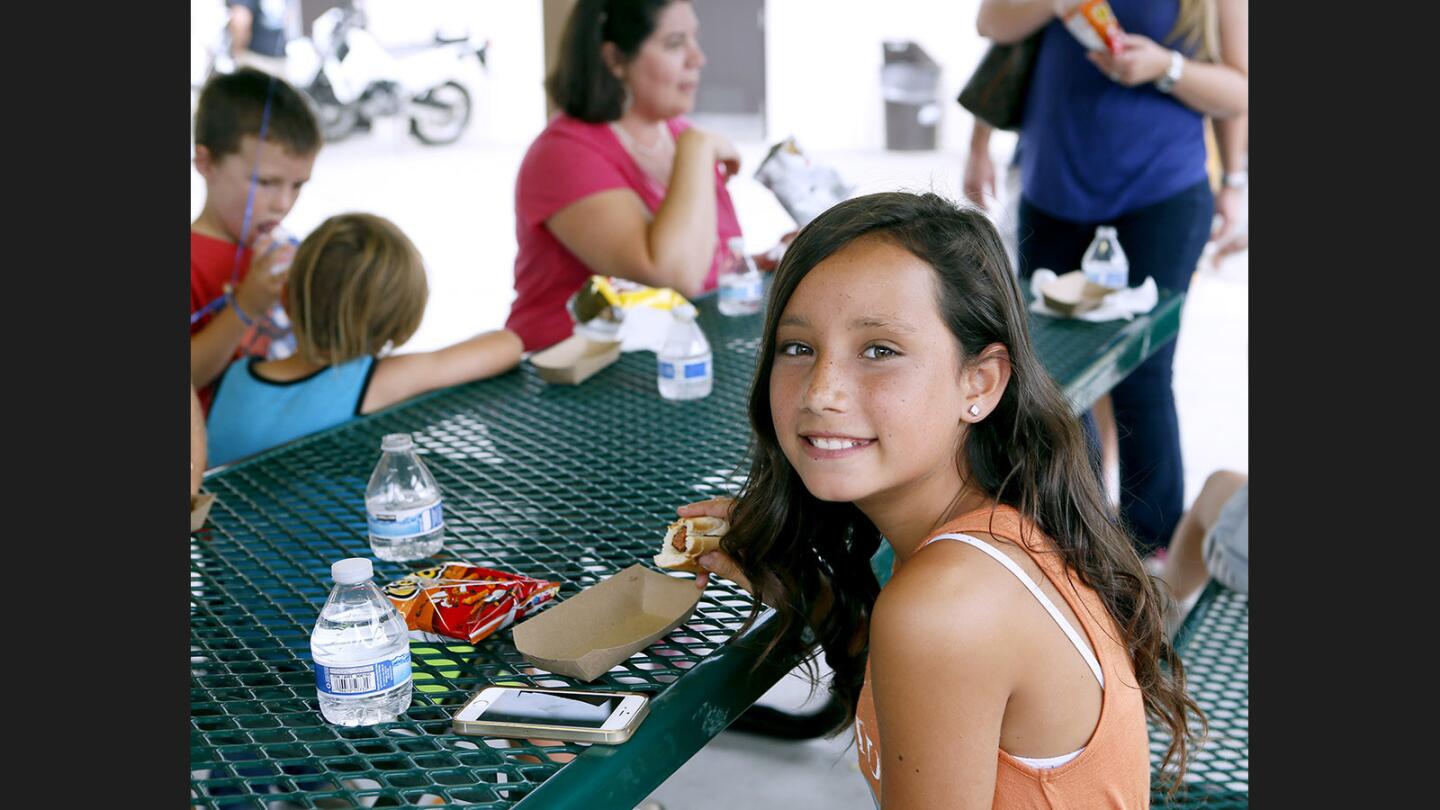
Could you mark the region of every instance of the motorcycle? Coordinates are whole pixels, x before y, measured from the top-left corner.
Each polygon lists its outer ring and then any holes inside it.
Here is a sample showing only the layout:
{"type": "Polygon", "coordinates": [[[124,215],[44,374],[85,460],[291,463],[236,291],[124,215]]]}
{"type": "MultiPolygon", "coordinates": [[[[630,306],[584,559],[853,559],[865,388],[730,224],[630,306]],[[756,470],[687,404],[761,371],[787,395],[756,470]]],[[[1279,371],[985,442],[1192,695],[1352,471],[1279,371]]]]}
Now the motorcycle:
{"type": "MultiPolygon", "coordinates": [[[[433,42],[400,48],[385,48],[367,28],[364,13],[348,2],[325,11],[314,21],[307,45],[314,50],[306,70],[307,77],[295,83],[317,104],[323,138],[332,144],[358,131],[368,130],[373,119],[383,116],[401,115],[409,118],[409,133],[426,145],[446,145],[459,139],[469,122],[472,108],[470,94],[461,82],[463,62],[474,56],[488,74],[487,54],[489,40],[476,40],[472,36],[446,37],[437,30],[433,42]]],[[[287,46],[287,56],[293,55],[293,48],[287,46]]]]}

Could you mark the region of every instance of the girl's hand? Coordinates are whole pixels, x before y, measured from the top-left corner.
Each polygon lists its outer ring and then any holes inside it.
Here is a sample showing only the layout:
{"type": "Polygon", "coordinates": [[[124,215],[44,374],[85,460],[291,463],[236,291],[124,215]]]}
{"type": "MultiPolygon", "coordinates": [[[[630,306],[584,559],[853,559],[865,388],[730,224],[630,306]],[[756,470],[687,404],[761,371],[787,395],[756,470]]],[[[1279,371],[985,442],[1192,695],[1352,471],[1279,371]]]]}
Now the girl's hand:
{"type": "MultiPolygon", "coordinates": [[[[732,581],[754,596],[752,586],[731,557],[723,551],[710,551],[696,559],[698,564],[706,570],[698,575],[696,581],[697,585],[703,592],[712,573],[732,581]]],[[[684,505],[677,509],[677,514],[684,519],[703,516],[720,518],[728,521],[733,504],[733,497],[721,497],[684,505]]]]}
{"type": "Polygon", "coordinates": [[[1127,33],[1121,35],[1122,50],[1118,55],[1104,50],[1088,51],[1086,57],[1112,80],[1124,86],[1131,87],[1152,82],[1166,74],[1170,64],[1170,50],[1142,35],[1127,33]]]}

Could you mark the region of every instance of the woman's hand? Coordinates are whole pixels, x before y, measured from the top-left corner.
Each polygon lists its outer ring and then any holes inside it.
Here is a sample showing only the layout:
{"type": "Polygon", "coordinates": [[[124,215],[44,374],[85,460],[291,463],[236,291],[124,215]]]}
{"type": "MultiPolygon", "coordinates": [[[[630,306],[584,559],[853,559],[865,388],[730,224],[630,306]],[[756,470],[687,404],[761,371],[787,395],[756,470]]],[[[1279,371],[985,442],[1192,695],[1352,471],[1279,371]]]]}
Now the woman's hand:
{"type": "Polygon", "coordinates": [[[1224,186],[1215,197],[1215,209],[1220,221],[1216,225],[1211,234],[1210,241],[1222,243],[1236,232],[1243,218],[1242,213],[1244,209],[1244,190],[1238,187],[1224,186]]]}
{"type": "MultiPolygon", "coordinates": [[[[751,584],[731,557],[724,551],[717,550],[706,553],[697,559],[698,564],[706,570],[696,577],[697,587],[703,591],[712,573],[733,581],[753,596],[754,594],[751,584]]],[[[681,518],[689,518],[705,516],[729,520],[734,498],[720,497],[681,506],[676,511],[681,518]]]]}
{"type": "Polygon", "coordinates": [[[1243,188],[1223,187],[1216,196],[1216,212],[1218,221],[1212,231],[1210,241],[1216,247],[1209,260],[1216,268],[1226,256],[1248,249],[1248,226],[1243,188]]]}
{"type": "Polygon", "coordinates": [[[741,159],[738,151],[732,142],[724,136],[713,131],[707,133],[713,148],[715,161],[723,165],[726,172],[725,178],[726,182],[740,171],[741,159]]]}
{"type": "Polygon", "coordinates": [[[1145,36],[1137,34],[1127,33],[1121,35],[1121,52],[1116,55],[1104,50],[1088,51],[1086,57],[1112,80],[1124,86],[1131,87],[1152,82],[1165,75],[1169,68],[1171,51],[1145,36]]]}

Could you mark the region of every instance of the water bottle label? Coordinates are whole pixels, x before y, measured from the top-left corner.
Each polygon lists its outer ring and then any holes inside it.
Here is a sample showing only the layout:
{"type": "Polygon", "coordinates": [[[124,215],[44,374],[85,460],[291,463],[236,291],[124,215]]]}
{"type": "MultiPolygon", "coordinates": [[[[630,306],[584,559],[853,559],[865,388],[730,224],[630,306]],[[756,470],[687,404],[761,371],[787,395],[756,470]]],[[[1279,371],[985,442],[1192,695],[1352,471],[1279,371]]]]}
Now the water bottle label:
{"type": "Polygon", "coordinates": [[[403,653],[393,658],[359,666],[329,667],[316,662],[314,666],[318,691],[327,695],[337,697],[352,697],[385,691],[409,681],[412,675],[411,653],[407,647],[403,653]]]}
{"type": "Polygon", "coordinates": [[[373,536],[390,539],[406,538],[426,534],[444,526],[442,502],[438,501],[433,505],[395,512],[367,512],[368,532],[373,536]]]}
{"type": "MultiPolygon", "coordinates": [[[[705,378],[709,373],[709,360],[703,360],[698,362],[686,363],[683,372],[685,379],[705,378]]],[[[670,376],[673,377],[673,367],[670,376]]]]}
{"type": "Polygon", "coordinates": [[[1096,267],[1092,265],[1084,274],[1091,282],[1104,286],[1117,289],[1127,286],[1128,280],[1124,267],[1096,267]]]}
{"type": "Polygon", "coordinates": [[[720,290],[720,296],[721,300],[742,301],[750,301],[763,297],[763,282],[754,282],[756,283],[724,286],[720,290]]]}
{"type": "Polygon", "coordinates": [[[671,380],[675,379],[676,373],[675,364],[670,362],[659,361],[659,376],[664,379],[671,380]]]}

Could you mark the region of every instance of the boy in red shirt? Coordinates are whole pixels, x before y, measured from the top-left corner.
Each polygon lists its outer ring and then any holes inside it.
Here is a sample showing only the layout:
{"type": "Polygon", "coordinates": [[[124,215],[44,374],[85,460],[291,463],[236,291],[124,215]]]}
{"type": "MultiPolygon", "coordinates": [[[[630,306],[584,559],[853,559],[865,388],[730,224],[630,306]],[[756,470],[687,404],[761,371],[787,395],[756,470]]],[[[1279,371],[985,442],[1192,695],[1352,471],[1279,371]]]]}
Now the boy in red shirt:
{"type": "Polygon", "coordinates": [[[284,81],[248,67],[213,78],[202,91],[195,116],[195,166],[206,182],[206,201],[191,230],[191,314],[211,306],[211,310],[191,323],[191,379],[208,413],[213,383],[231,360],[243,355],[266,356],[270,339],[260,327],[279,298],[289,272],[272,273],[270,268],[289,264],[295,247],[275,241],[272,232],[291,209],[310,174],[322,141],[318,124],[305,97],[284,81]]]}

